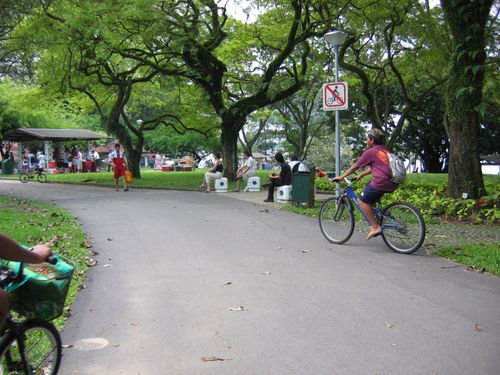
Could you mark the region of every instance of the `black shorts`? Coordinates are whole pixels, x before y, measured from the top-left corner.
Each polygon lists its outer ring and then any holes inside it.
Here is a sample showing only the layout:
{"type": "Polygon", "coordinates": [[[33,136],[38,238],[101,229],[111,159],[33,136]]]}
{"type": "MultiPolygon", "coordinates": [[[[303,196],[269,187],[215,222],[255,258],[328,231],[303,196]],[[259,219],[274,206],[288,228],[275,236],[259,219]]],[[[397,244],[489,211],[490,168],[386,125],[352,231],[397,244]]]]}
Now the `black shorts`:
{"type": "Polygon", "coordinates": [[[382,197],[386,192],[380,190],[375,188],[370,184],[372,183],[367,183],[364,190],[359,197],[363,202],[371,204],[373,203],[377,203],[382,197]]]}

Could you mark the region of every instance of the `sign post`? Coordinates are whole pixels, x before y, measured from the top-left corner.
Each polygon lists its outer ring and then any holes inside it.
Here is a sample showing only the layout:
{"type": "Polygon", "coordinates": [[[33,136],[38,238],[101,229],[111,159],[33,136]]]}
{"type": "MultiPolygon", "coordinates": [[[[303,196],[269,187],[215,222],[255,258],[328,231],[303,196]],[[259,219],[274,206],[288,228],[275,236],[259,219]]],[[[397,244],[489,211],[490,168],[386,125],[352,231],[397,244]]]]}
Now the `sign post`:
{"type": "Polygon", "coordinates": [[[327,83],[323,84],[322,88],[323,106],[323,110],[327,111],[338,110],[344,110],[348,108],[348,86],[347,82],[336,82],[332,83],[327,83]]]}

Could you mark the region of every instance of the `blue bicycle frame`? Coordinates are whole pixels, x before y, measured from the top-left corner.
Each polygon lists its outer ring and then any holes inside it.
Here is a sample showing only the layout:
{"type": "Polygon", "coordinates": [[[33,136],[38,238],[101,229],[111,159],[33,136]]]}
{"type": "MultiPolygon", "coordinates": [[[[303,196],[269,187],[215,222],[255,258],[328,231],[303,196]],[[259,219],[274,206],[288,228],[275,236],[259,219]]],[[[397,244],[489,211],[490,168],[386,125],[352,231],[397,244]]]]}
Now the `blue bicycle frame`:
{"type": "MultiPolygon", "coordinates": [[[[381,224],[382,230],[387,229],[395,229],[397,230],[402,228],[402,226],[394,221],[390,216],[384,216],[382,210],[378,207],[374,207],[374,213],[375,217],[380,225],[383,217],[391,224],[381,224]]],[[[366,223],[370,225],[369,219],[368,218],[360,207],[357,201],[358,196],[357,195],[352,187],[352,182],[348,178],[344,178],[344,179],[348,186],[344,191],[344,194],[348,196],[354,204],[365,219],[366,223]]]]}

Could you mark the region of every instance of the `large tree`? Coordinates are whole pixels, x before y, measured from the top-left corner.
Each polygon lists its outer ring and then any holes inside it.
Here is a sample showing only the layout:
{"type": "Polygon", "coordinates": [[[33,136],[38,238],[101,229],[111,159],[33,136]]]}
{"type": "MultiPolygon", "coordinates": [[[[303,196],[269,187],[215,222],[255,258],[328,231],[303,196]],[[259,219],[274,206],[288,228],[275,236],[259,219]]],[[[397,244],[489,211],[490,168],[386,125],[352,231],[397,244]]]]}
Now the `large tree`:
{"type": "Polygon", "coordinates": [[[225,6],[214,0],[194,1],[178,2],[164,2],[156,9],[160,12],[150,13],[156,21],[141,25],[141,34],[144,38],[143,47],[137,46],[128,49],[120,48],[122,56],[152,66],[164,75],[183,76],[203,89],[215,112],[220,117],[221,138],[226,175],[231,178],[235,177],[238,136],[249,114],[286,98],[297,92],[303,84],[307,72],[311,39],[322,35],[331,29],[338,16],[331,11],[336,5],[342,10],[341,5],[325,0],[260,1],[268,10],[261,14],[255,23],[243,24],[228,17],[225,6]]]}
{"type": "Polygon", "coordinates": [[[142,11],[145,4],[139,0],[131,0],[119,4],[113,1],[104,1],[97,4],[92,1],[81,1],[77,4],[61,0],[56,0],[43,3],[33,11],[29,22],[18,29],[16,37],[39,57],[37,81],[48,89],[56,90],[71,95],[78,93],[87,96],[97,109],[100,116],[103,127],[123,144],[132,173],[135,177],[140,178],[139,164],[145,140],[145,132],[163,125],[168,126],[180,131],[194,130],[204,132],[185,123],[181,117],[173,108],[172,102],[178,102],[177,87],[182,86],[185,82],[163,79],[159,79],[157,69],[149,64],[123,57],[118,51],[122,48],[143,47],[141,32],[134,29],[138,21],[145,23],[150,22],[142,11]]]}
{"type": "MultiPolygon", "coordinates": [[[[413,126],[408,120],[414,110],[418,110],[436,88],[443,84],[446,79],[445,65],[448,54],[443,26],[439,18],[439,10],[427,10],[419,0],[366,2],[360,1],[346,13],[349,36],[339,52],[340,66],[349,72],[349,80],[355,84],[364,98],[355,108],[361,120],[368,122],[374,127],[384,130],[390,137],[389,146],[394,147],[401,141],[400,136],[405,126],[413,126]]],[[[431,125],[442,128],[442,121],[431,125]]]]}
{"type": "Polygon", "coordinates": [[[448,192],[452,197],[459,198],[464,194],[471,198],[476,198],[486,193],[482,176],[479,156],[480,122],[479,108],[482,102],[485,73],[486,53],[486,27],[493,0],[441,0],[442,6],[447,24],[452,38],[452,54],[449,64],[449,70],[450,78],[446,87],[446,105],[449,122],[450,152],[448,182],[448,192]]]}

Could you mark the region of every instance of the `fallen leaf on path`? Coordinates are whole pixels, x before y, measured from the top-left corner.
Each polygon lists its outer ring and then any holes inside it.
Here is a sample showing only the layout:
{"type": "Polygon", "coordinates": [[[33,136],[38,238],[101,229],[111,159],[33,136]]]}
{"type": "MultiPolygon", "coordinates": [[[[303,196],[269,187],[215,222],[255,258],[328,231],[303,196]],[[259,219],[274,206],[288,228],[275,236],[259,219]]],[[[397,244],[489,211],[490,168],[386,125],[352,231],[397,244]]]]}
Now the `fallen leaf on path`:
{"type": "Polygon", "coordinates": [[[87,260],[87,266],[92,267],[96,265],[97,265],[98,261],[97,263],[97,260],[89,258],[87,260]]]}
{"type": "Polygon", "coordinates": [[[282,248],[280,245],[279,248],[278,246],[276,250],[281,250],[282,248]]]}
{"type": "Polygon", "coordinates": [[[107,240],[109,241],[113,241],[113,237],[108,237],[107,240]]]}
{"type": "Polygon", "coordinates": [[[249,309],[243,306],[238,306],[240,307],[232,307],[227,310],[231,311],[249,311],[249,309]]]}
{"type": "Polygon", "coordinates": [[[271,272],[262,272],[263,275],[271,275],[271,272]]]}
{"type": "Polygon", "coordinates": [[[61,345],[62,348],[72,348],[73,346],[73,344],[64,344],[66,345],[61,345]]]}
{"type": "Polygon", "coordinates": [[[78,292],[79,291],[86,288],[86,285],[82,284],[80,284],[77,288],[78,292]]]}
{"type": "Polygon", "coordinates": [[[227,359],[219,357],[213,356],[209,356],[207,357],[201,357],[201,361],[205,362],[218,361],[225,361],[230,360],[232,359],[227,359]]]}
{"type": "Polygon", "coordinates": [[[391,328],[395,327],[394,326],[388,322],[386,320],[385,323],[386,327],[391,328]]]}
{"type": "Polygon", "coordinates": [[[92,244],[91,244],[87,241],[86,240],[82,242],[81,245],[83,247],[87,248],[91,248],[92,246],[92,244]]]}
{"type": "Polygon", "coordinates": [[[112,264],[105,264],[102,266],[107,267],[112,267],[112,264]]]}
{"type": "Polygon", "coordinates": [[[233,283],[231,282],[227,282],[223,284],[220,286],[225,286],[230,285],[233,283]]]}
{"type": "Polygon", "coordinates": [[[307,250],[302,250],[302,253],[308,253],[311,251],[307,250]]]}
{"type": "Polygon", "coordinates": [[[433,255],[433,251],[431,250],[426,250],[426,256],[432,256],[433,255]]]}
{"type": "Polygon", "coordinates": [[[483,273],[487,270],[485,268],[481,268],[478,272],[481,273],[483,273]]]}
{"type": "Polygon", "coordinates": [[[481,332],[482,330],[480,327],[478,323],[477,322],[474,326],[474,330],[478,332],[481,332]]]}
{"type": "Polygon", "coordinates": [[[95,251],[91,251],[90,255],[91,254],[93,256],[99,255],[99,252],[95,251]]]}

